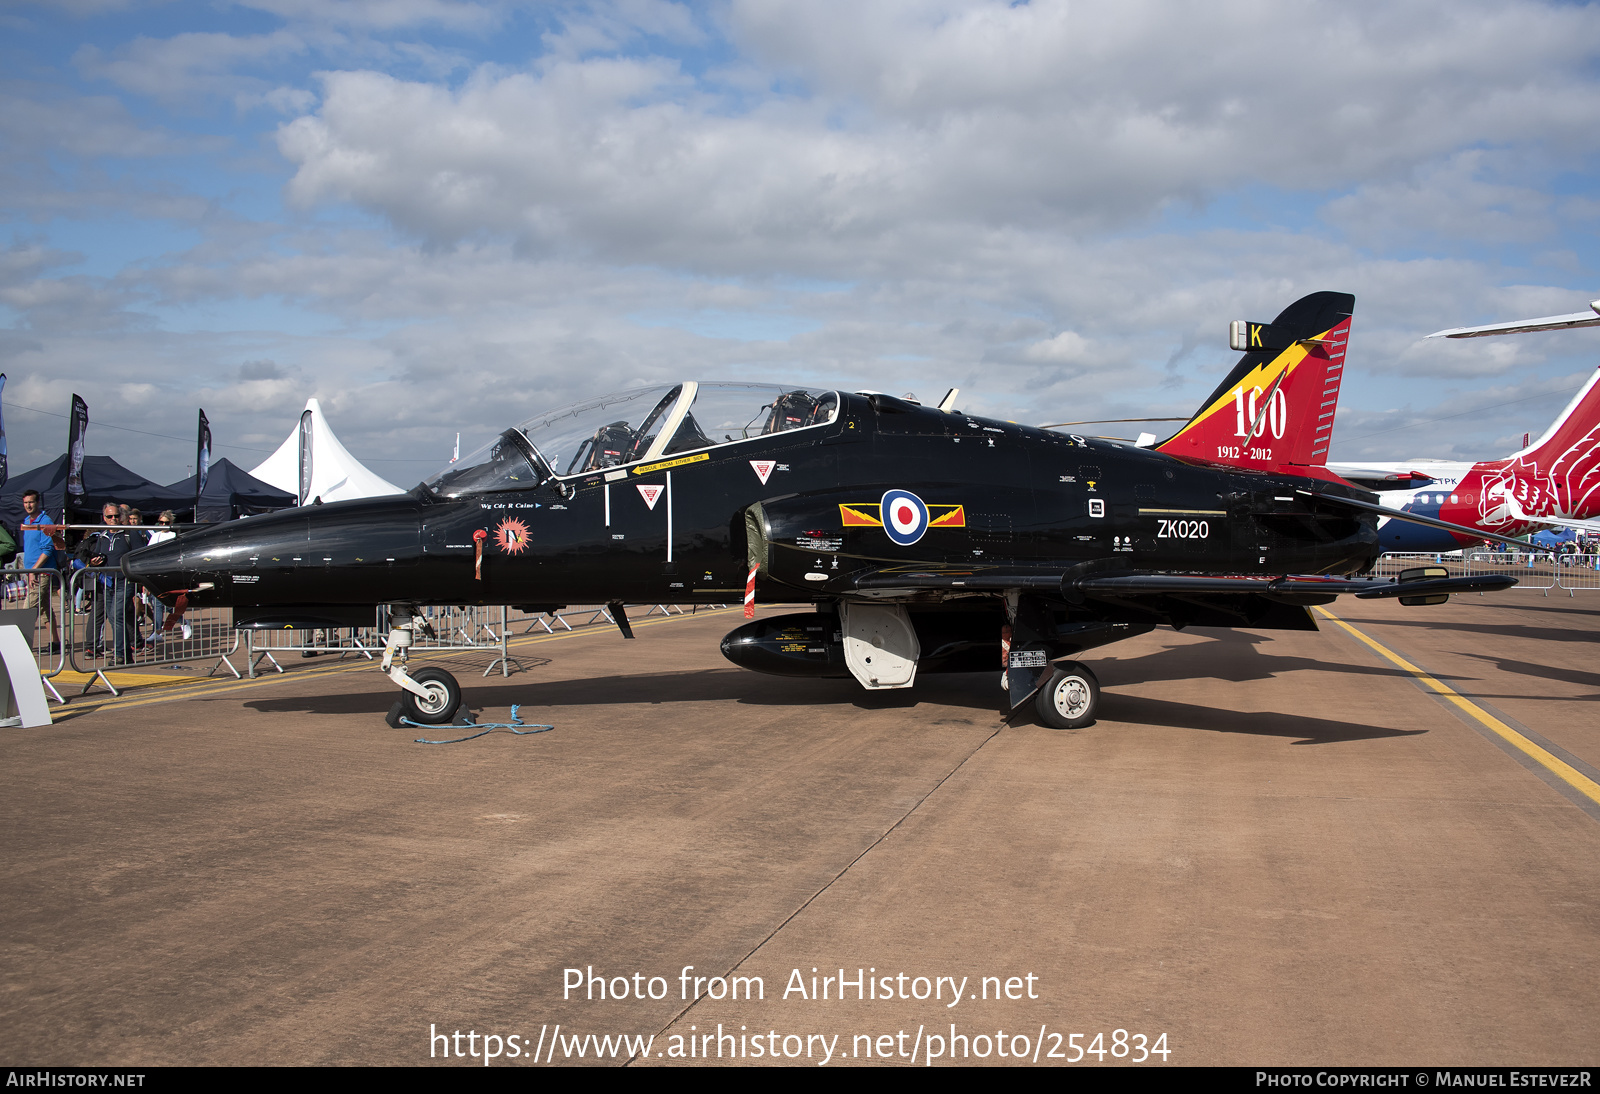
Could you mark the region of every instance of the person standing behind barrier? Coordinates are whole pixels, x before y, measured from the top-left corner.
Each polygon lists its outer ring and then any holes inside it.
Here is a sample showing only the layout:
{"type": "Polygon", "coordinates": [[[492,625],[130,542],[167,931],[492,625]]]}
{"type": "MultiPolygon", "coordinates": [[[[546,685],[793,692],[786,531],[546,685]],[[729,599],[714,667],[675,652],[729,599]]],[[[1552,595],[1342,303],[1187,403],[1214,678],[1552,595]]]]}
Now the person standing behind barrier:
{"type": "MultiPolygon", "coordinates": [[[[52,523],[42,506],[42,497],[39,491],[30,489],[24,493],[22,500],[25,516],[22,522],[23,540],[23,567],[33,569],[60,569],[60,562],[53,537],[39,527],[52,523]]],[[[48,574],[29,574],[28,579],[29,587],[25,607],[37,607],[42,615],[49,621],[51,637],[50,653],[60,653],[60,626],[54,610],[52,595],[54,587],[48,574]]]]}
{"type": "MultiPolygon", "coordinates": [[[[109,615],[116,662],[132,662],[132,631],[136,629],[133,614],[133,583],[120,573],[96,574],[95,595],[90,617],[89,642],[93,656],[101,656],[104,648],[103,629],[109,615]]],[[[82,549],[91,567],[119,567],[123,557],[138,545],[127,532],[112,527],[89,536],[82,549]]],[[[108,502],[103,509],[103,524],[113,526],[120,525],[122,517],[120,507],[108,502]]]]}
{"type": "MultiPolygon", "coordinates": [[[[132,586],[132,599],[134,618],[133,646],[136,650],[145,648],[143,621],[147,618],[153,618],[148,605],[148,594],[134,583],[130,582],[132,586]]],[[[128,533],[136,549],[149,545],[151,533],[142,528],[144,521],[142,511],[134,507],[125,507],[124,521],[130,528],[128,533]]]]}
{"type": "MultiPolygon", "coordinates": [[[[167,608],[153,593],[145,592],[141,594],[151,610],[153,621],[153,629],[150,641],[155,642],[165,637],[164,622],[167,608]]],[[[175,538],[176,513],[171,510],[161,512],[157,522],[160,527],[149,535],[148,544],[152,546],[175,538]]]]}

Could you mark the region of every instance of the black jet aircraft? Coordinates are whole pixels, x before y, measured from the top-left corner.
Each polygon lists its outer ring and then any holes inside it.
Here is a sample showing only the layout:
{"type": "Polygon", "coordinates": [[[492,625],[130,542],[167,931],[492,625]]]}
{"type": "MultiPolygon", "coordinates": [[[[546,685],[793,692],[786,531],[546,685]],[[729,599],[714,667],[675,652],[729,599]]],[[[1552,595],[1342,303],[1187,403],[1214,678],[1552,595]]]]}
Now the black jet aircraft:
{"type": "Polygon", "coordinates": [[[367,625],[375,605],[394,606],[383,667],[403,690],[390,721],[449,722],[461,701],[457,681],[436,666],[409,671],[404,659],[425,604],[508,605],[533,610],[609,602],[624,636],[631,637],[621,602],[726,603],[813,603],[815,611],[758,619],[727,634],[721,649],[736,665],[786,676],[853,677],[870,690],[910,687],[919,673],[1001,669],[1011,712],[1032,698],[1044,723],[1066,729],[1091,722],[1100,686],[1077,654],[1166,625],[1315,630],[1309,607],[1345,594],[1438,604],[1454,592],[1506,587],[1508,577],[1448,577],[1443,569],[1407,573],[1398,582],[1362,579],[1380,552],[1377,516],[1454,527],[1429,518],[1397,514],[1324,468],[1354,297],[1318,292],[1293,304],[1269,324],[1235,323],[1231,341],[1244,355],[1191,420],[1163,444],[1146,446],[987,419],[954,409],[954,391],[935,408],[884,394],[731,383],[678,383],[605,396],[530,419],[405,495],[312,506],[209,528],[128,555],[124,571],[167,600],[233,608],[237,627],[367,625]]]}

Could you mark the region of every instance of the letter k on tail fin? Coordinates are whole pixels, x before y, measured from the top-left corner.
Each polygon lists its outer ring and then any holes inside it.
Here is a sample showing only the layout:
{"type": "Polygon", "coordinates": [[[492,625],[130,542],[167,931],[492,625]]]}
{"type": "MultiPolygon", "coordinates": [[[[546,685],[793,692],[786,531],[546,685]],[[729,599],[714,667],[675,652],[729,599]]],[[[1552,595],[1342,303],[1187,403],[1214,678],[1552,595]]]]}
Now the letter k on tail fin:
{"type": "Polygon", "coordinates": [[[1269,324],[1235,322],[1232,328],[1232,348],[1245,350],[1238,363],[1187,424],[1155,448],[1166,453],[1236,467],[1327,479],[1326,462],[1343,371],[1354,302],[1351,294],[1319,291],[1294,302],[1269,324]]]}

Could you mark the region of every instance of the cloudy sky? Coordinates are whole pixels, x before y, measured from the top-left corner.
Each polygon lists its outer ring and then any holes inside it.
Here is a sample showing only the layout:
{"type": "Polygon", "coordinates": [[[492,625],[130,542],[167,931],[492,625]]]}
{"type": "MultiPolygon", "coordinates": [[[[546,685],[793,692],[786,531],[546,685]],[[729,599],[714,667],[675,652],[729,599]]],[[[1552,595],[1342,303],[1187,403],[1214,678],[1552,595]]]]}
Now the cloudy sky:
{"type": "Polygon", "coordinates": [[[13,473],[63,452],[72,391],[90,403],[90,448],[163,482],[188,474],[197,406],[213,420],[219,452],[249,469],[288,434],[306,397],[317,396],[351,451],[403,486],[439,467],[460,429],[464,449],[534,412],[588,395],[667,378],[760,379],[939,396],[957,385],[965,408],[1030,422],[1189,413],[1229,365],[1228,320],[1268,320],[1298,295],[1326,288],[1355,293],[1358,305],[1333,457],[1499,456],[1545,425],[1600,361],[1600,330],[1465,341],[1420,340],[1441,327],[1580,310],[1600,292],[1600,13],[1587,4],[1465,0],[1162,3],[952,0],[521,3],[510,0],[0,0],[0,362],[13,473]]]}

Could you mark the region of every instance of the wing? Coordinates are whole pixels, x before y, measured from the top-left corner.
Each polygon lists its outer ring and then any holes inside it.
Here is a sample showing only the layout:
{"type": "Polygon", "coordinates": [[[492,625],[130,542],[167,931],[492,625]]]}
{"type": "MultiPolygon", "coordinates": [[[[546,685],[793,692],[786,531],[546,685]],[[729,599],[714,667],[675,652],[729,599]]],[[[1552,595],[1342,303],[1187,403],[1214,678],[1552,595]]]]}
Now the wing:
{"type": "Polygon", "coordinates": [[[1265,597],[1280,603],[1304,605],[1329,602],[1341,594],[1366,599],[1445,595],[1453,593],[1496,591],[1516,585],[1516,579],[1504,574],[1420,578],[1403,581],[1397,578],[1347,578],[1317,575],[1292,576],[1210,575],[1122,571],[1078,576],[1069,570],[995,568],[951,571],[886,569],[863,574],[855,580],[855,589],[864,595],[885,598],[927,592],[991,592],[1016,589],[1060,594],[1070,602],[1148,597],[1237,596],[1265,597]]]}
{"type": "Polygon", "coordinates": [[[1600,534],[1600,521],[1594,520],[1582,520],[1562,517],[1544,516],[1524,516],[1523,519],[1531,523],[1537,523],[1594,534],[1600,534]]]}
{"type": "Polygon", "coordinates": [[[1476,528],[1398,510],[1376,503],[1370,503],[1347,497],[1297,489],[1298,493],[1316,497],[1325,502],[1379,514],[1394,520],[1443,529],[1464,536],[1503,543],[1518,549],[1524,549],[1528,546],[1524,541],[1476,528]]]}
{"type": "Polygon", "coordinates": [[[1412,489],[1430,484],[1435,481],[1434,477],[1412,465],[1380,464],[1328,463],[1328,469],[1346,481],[1373,492],[1412,489]]]}
{"type": "MultiPolygon", "coordinates": [[[[1514,495],[1506,494],[1505,499],[1514,519],[1522,522],[1543,524],[1558,527],[1567,528],[1590,533],[1600,533],[1600,521],[1553,516],[1536,516],[1528,514],[1514,495]]],[[[1520,546],[1526,547],[1525,543],[1520,546]]]]}
{"type": "Polygon", "coordinates": [[[1600,325],[1600,299],[1591,303],[1591,311],[1517,321],[1447,329],[1430,334],[1428,338],[1463,338],[1564,329],[1600,325]]]}

